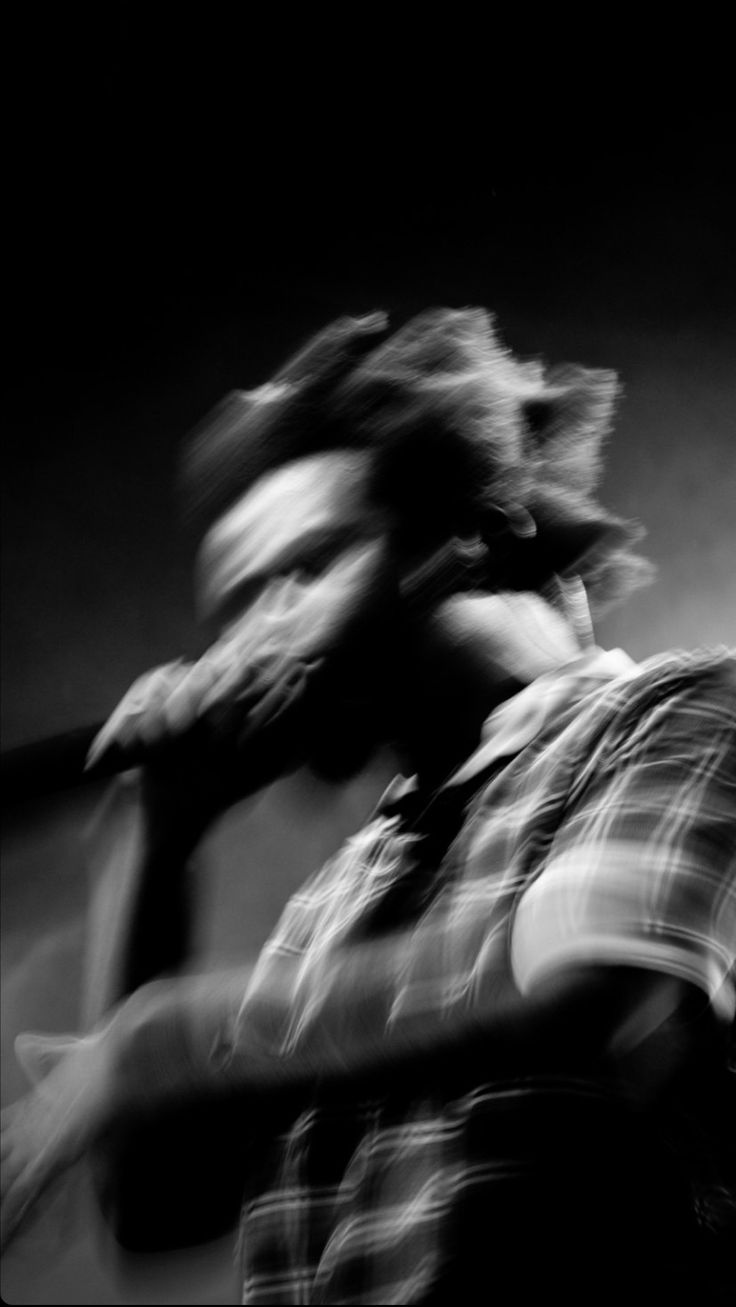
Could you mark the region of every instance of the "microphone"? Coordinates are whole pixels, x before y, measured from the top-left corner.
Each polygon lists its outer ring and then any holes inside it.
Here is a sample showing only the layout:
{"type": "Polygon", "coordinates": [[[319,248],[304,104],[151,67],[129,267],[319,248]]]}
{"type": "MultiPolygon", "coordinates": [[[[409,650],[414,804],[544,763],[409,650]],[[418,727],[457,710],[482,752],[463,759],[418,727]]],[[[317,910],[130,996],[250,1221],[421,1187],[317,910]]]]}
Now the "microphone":
{"type": "Polygon", "coordinates": [[[94,770],[85,770],[86,761],[93,742],[104,726],[104,722],[97,722],[4,751],[0,756],[0,776],[4,803],[9,804],[35,799],[56,792],[109,777],[130,768],[132,762],[110,749],[94,770]]]}

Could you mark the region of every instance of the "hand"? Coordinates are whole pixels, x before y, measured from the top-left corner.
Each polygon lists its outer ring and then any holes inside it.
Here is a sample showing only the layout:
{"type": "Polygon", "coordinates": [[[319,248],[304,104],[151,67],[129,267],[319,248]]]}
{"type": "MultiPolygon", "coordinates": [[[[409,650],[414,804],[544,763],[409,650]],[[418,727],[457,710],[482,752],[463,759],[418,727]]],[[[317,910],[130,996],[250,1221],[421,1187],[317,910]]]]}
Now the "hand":
{"type": "Polygon", "coordinates": [[[85,1152],[111,1117],[112,1103],[109,1046],[105,1029],[84,1038],[20,1035],[16,1041],[16,1055],[34,1085],[30,1092],[2,1112],[1,1122],[2,1192],[0,1242],[4,1248],[13,1239],[53,1186],[85,1152]]]}
{"type": "Polygon", "coordinates": [[[93,741],[86,762],[87,770],[94,769],[111,750],[128,756],[131,766],[151,760],[165,746],[176,742],[179,750],[198,725],[204,728],[197,741],[198,750],[207,744],[225,744],[252,734],[287,705],[318,659],[291,657],[288,650],[257,652],[240,647],[241,628],[235,627],[194,664],[179,660],[153,669],[135,681],[93,741]]]}
{"type": "Polygon", "coordinates": [[[90,748],[86,763],[87,769],[94,768],[110,750],[119,750],[130,755],[132,765],[139,760],[139,754],[174,735],[184,733],[192,724],[197,714],[200,694],[195,693],[196,683],[191,674],[199,667],[201,680],[202,662],[193,666],[178,660],[149,671],[135,681],[96,737],[90,748]]]}
{"type": "MultiPolygon", "coordinates": [[[[93,769],[110,750],[127,754],[132,765],[149,760],[161,747],[174,742],[181,746],[196,725],[203,725],[205,740],[227,739],[251,717],[255,707],[263,717],[263,700],[272,687],[278,688],[292,661],[287,652],[259,649],[260,626],[254,632],[252,618],[248,613],[246,619],[232,625],[196,663],[177,660],[148,671],[134,682],[92,743],[87,759],[87,769],[93,769]]],[[[268,610],[268,621],[272,626],[277,620],[280,611],[271,599],[268,610]]],[[[281,607],[287,600],[280,594],[281,607]]],[[[280,590],[291,590],[285,584],[280,590]]]]}
{"type": "Polygon", "coordinates": [[[110,749],[129,757],[131,766],[147,761],[166,744],[178,744],[197,734],[197,749],[214,745],[215,750],[242,747],[245,738],[251,739],[293,705],[321,664],[325,651],[333,647],[359,597],[373,596],[385,561],[382,539],[364,541],[346,551],[315,580],[289,576],[273,579],[238,619],[229,625],[196,663],[176,661],[151,670],[134,682],[93,742],[86,762],[93,769],[110,749]]]}
{"type": "Polygon", "coordinates": [[[211,653],[194,664],[178,661],[153,669],[134,682],[95,739],[87,756],[87,770],[94,769],[107,754],[121,755],[131,768],[141,764],[137,788],[142,807],[149,851],[182,852],[185,857],[211,820],[237,797],[231,754],[221,710],[219,721],[211,705],[221,702],[214,697],[226,671],[232,676],[232,668],[223,666],[224,659],[211,653]]]}
{"type": "Polygon", "coordinates": [[[275,779],[280,771],[300,764],[305,743],[298,711],[320,659],[298,658],[274,649],[251,657],[249,649],[239,647],[244,634],[237,625],[194,664],[176,662],[151,670],[134,683],[97,736],[88,754],[87,769],[93,768],[109,753],[122,754],[131,769],[140,763],[140,795],[150,850],[187,856],[209,824],[227,808],[275,779]]]}

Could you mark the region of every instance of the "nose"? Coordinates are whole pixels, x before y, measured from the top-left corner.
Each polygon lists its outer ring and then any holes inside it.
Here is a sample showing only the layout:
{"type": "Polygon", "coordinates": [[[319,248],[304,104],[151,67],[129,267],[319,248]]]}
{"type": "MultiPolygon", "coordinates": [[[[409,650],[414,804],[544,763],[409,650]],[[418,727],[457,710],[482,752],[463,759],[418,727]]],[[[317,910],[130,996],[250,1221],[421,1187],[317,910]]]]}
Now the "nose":
{"type": "Polygon", "coordinates": [[[376,534],[380,527],[377,511],[366,503],[367,457],[357,451],[343,450],[301,459],[264,476],[239,499],[210,529],[200,547],[197,578],[198,600],[203,618],[211,619],[231,614],[241,598],[247,599],[268,577],[283,576],[309,562],[314,555],[337,554],[350,539],[376,534]]]}

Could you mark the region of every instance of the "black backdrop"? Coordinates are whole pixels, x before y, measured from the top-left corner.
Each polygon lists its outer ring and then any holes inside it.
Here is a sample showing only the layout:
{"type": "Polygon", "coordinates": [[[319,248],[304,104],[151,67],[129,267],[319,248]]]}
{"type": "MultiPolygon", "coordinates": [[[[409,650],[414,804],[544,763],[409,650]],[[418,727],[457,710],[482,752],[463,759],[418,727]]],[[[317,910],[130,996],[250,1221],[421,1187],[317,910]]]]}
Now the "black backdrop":
{"type": "MultiPolygon", "coordinates": [[[[632,112],[626,76],[616,75],[616,98],[591,94],[599,69],[575,70],[572,99],[562,107],[558,67],[534,97],[516,47],[493,47],[493,65],[449,87],[458,57],[444,49],[430,62],[391,55],[365,68],[356,59],[365,33],[313,31],[309,50],[284,13],[266,40],[248,12],[233,28],[191,10],[171,17],[113,5],[93,17],[29,11],[10,37],[11,86],[5,242],[8,385],[2,459],[2,748],[60,736],[103,717],[141,670],[199,646],[190,580],[194,543],[181,527],[172,485],[179,443],[189,427],[230,387],[257,384],[303,336],[341,312],[386,307],[398,320],[429,304],[486,304],[497,312],[502,336],[519,353],[619,368],[626,389],[603,488],[610,507],[644,520],[660,582],[601,623],[600,638],[643,657],[669,645],[736,643],[735,284],[732,121],[652,88],[649,106],[632,112]]],[[[22,1085],[10,1051],[18,1028],[70,1029],[76,1025],[86,896],[79,842],[96,794],[9,814],[3,857],[3,1096],[13,1098],[22,1085]]],[[[289,889],[359,820],[381,775],[338,795],[299,779],[274,790],[215,844],[220,879],[204,952],[234,958],[256,949],[289,889]],[[258,893],[243,886],[243,860],[260,874],[258,893]]],[[[37,1236],[6,1261],[4,1295],[12,1301],[219,1301],[223,1256],[120,1288],[87,1222],[52,1252],[37,1236]]]]}

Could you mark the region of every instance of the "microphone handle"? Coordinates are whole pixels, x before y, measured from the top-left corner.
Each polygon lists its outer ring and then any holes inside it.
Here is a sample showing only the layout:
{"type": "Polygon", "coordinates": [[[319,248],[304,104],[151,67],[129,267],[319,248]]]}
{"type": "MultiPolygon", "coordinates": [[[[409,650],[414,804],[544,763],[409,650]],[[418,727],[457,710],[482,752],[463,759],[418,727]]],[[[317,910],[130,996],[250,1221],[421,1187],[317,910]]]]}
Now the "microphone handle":
{"type": "Polygon", "coordinates": [[[112,749],[108,750],[93,769],[85,772],[85,763],[91,744],[105,723],[101,721],[5,751],[0,756],[0,775],[4,805],[34,799],[83,784],[96,782],[127,770],[142,760],[112,749]]]}

